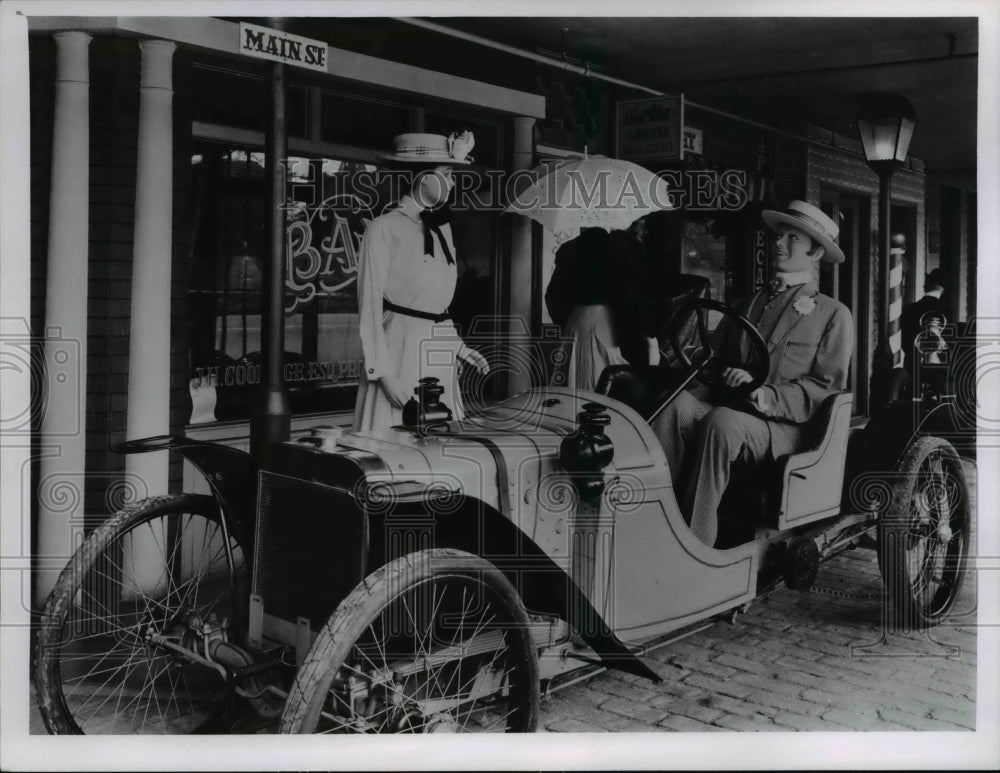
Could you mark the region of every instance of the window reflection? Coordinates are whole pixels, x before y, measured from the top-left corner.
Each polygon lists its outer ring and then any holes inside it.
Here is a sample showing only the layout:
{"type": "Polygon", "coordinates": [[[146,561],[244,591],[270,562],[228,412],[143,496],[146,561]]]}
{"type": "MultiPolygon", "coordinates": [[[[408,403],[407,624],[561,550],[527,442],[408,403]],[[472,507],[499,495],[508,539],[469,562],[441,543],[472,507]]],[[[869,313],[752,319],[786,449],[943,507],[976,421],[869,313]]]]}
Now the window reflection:
{"type": "MultiPolygon", "coordinates": [[[[708,278],[710,283],[710,297],[727,302],[731,301],[727,278],[727,238],[725,234],[717,232],[715,219],[708,217],[697,217],[689,216],[684,224],[681,251],[681,269],[683,273],[699,275],[708,278]]],[[[721,317],[721,313],[710,310],[708,314],[709,327],[714,330],[721,317]]]]}

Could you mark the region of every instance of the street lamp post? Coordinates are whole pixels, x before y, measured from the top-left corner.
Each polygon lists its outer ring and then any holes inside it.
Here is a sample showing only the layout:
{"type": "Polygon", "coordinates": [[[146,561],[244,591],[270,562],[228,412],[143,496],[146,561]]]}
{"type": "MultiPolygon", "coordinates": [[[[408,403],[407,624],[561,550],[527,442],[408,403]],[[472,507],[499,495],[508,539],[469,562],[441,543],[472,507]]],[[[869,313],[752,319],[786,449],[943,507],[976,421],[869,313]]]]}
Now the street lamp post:
{"type": "MultiPolygon", "coordinates": [[[[290,410],[288,396],[283,380],[284,320],[285,233],[286,229],[285,184],[287,154],[286,94],[287,88],[286,64],[272,61],[268,66],[269,112],[266,136],[266,172],[270,185],[269,208],[270,215],[266,228],[269,248],[263,271],[262,308],[262,378],[252,416],[250,435],[251,454],[260,461],[271,445],[288,440],[290,431],[290,410]]],[[[270,19],[270,27],[284,32],[286,26],[284,18],[270,19]]]]}
{"type": "Polygon", "coordinates": [[[871,406],[873,412],[885,404],[895,362],[895,352],[891,352],[889,331],[893,324],[898,325],[898,309],[895,319],[890,312],[890,277],[895,276],[891,265],[891,205],[892,177],[905,161],[916,124],[916,116],[908,100],[900,95],[890,94],[867,94],[861,99],[857,119],[858,128],[867,163],[879,177],[879,283],[882,313],[880,321],[882,339],[878,348],[883,356],[877,356],[873,369],[871,406]]]}

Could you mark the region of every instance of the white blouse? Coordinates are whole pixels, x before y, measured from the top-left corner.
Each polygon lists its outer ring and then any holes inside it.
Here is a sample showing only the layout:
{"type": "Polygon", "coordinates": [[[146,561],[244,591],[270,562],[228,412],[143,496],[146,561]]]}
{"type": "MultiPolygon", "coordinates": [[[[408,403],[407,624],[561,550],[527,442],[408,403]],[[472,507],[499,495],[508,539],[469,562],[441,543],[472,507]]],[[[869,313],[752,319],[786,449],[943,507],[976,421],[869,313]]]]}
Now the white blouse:
{"type": "MultiPolygon", "coordinates": [[[[434,314],[444,313],[452,301],[457,279],[457,264],[448,262],[436,235],[432,234],[434,257],[424,254],[423,224],[419,217],[420,209],[411,197],[404,195],[399,206],[372,221],[364,233],[360,249],[358,274],[359,324],[367,379],[377,381],[383,374],[395,372],[391,364],[399,358],[389,351],[383,298],[399,306],[434,314]]],[[[456,254],[450,225],[445,223],[440,229],[454,258],[456,254]]]]}

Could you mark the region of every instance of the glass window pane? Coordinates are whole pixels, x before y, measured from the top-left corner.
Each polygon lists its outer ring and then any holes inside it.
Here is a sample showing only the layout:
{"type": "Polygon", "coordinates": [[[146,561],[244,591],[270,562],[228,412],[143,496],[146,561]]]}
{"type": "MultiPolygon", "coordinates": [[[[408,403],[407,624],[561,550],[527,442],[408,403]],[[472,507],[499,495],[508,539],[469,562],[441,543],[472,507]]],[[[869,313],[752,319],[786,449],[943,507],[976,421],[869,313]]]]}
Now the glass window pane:
{"type": "MultiPolygon", "coordinates": [[[[258,75],[233,71],[217,67],[194,64],[194,77],[199,87],[191,90],[194,103],[193,119],[197,121],[260,131],[265,131],[268,99],[266,80],[258,75]]],[[[290,85],[286,94],[286,125],[289,136],[308,137],[310,102],[308,88],[298,85],[290,85]]]]}
{"type": "Polygon", "coordinates": [[[286,95],[286,129],[289,136],[305,138],[309,136],[309,112],[310,104],[308,88],[300,86],[289,86],[286,95]]]}
{"type": "Polygon", "coordinates": [[[204,122],[260,131],[265,131],[266,100],[264,78],[251,74],[241,73],[210,67],[195,65],[193,76],[198,84],[197,88],[191,90],[194,104],[194,121],[204,122]]]}
{"type": "MultiPolygon", "coordinates": [[[[710,297],[726,302],[730,302],[727,284],[726,236],[713,234],[713,219],[688,219],[684,225],[681,258],[682,273],[694,274],[706,277],[710,280],[710,297]]],[[[714,329],[721,317],[721,313],[710,311],[708,316],[710,329],[714,329]]]]}
{"type": "MultiPolygon", "coordinates": [[[[357,258],[364,227],[388,205],[393,190],[388,180],[378,178],[377,167],[338,159],[292,156],[285,162],[287,221],[286,242],[284,376],[293,413],[352,410],[362,361],[356,292],[357,258]]],[[[262,308],[263,270],[266,259],[267,185],[264,177],[265,155],[257,150],[197,142],[191,163],[194,179],[192,264],[189,280],[189,330],[191,373],[192,423],[249,418],[262,374],[262,308]]]]}
{"type": "Polygon", "coordinates": [[[357,98],[333,92],[323,92],[321,99],[321,137],[322,141],[389,150],[396,135],[410,130],[412,124],[411,111],[409,107],[372,100],[357,98]]]}

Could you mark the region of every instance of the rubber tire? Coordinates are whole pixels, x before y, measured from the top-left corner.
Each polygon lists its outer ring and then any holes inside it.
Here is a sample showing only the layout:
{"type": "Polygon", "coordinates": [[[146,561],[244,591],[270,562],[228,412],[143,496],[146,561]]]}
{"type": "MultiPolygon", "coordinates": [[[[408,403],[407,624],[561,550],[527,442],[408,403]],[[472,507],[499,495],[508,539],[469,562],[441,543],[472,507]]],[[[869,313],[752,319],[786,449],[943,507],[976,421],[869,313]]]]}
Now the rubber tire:
{"type": "Polygon", "coordinates": [[[950,443],[940,438],[928,436],[918,439],[908,447],[894,476],[888,512],[878,519],[878,558],[886,593],[888,621],[903,630],[920,630],[938,625],[952,609],[961,588],[968,557],[971,521],[969,496],[960,457],[950,443]],[[906,552],[913,514],[909,506],[917,492],[920,471],[929,456],[940,453],[943,468],[956,482],[958,489],[957,503],[953,507],[950,520],[959,524],[964,536],[948,572],[950,576],[947,593],[935,593],[933,606],[924,604],[912,593],[913,581],[906,552]]]}
{"type": "Polygon", "coordinates": [[[537,725],[539,701],[539,681],[537,656],[526,610],[514,587],[498,569],[486,560],[465,552],[451,549],[431,549],[408,554],[385,565],[367,577],[342,601],[314,642],[297,675],[285,705],[279,732],[301,734],[313,732],[328,691],[341,665],[367,627],[393,599],[402,595],[411,587],[438,574],[456,573],[462,575],[473,574],[484,581],[506,607],[513,621],[509,633],[513,634],[512,655],[517,661],[513,667],[524,669],[528,686],[517,710],[518,720],[507,732],[534,732],[537,725]]]}
{"type": "MultiPolygon", "coordinates": [[[[221,516],[215,498],[205,495],[183,494],[151,497],[132,504],[117,512],[88,536],[61,573],[48,598],[43,613],[34,653],[33,677],[41,715],[49,734],[84,735],[67,707],[62,690],[60,674],[59,644],[65,619],[73,605],[80,579],[86,577],[111,543],[148,520],[174,513],[201,515],[218,524],[221,516]]],[[[230,531],[230,535],[242,549],[243,543],[235,532],[230,531]]],[[[231,698],[227,695],[220,695],[220,709],[231,698]]]]}

